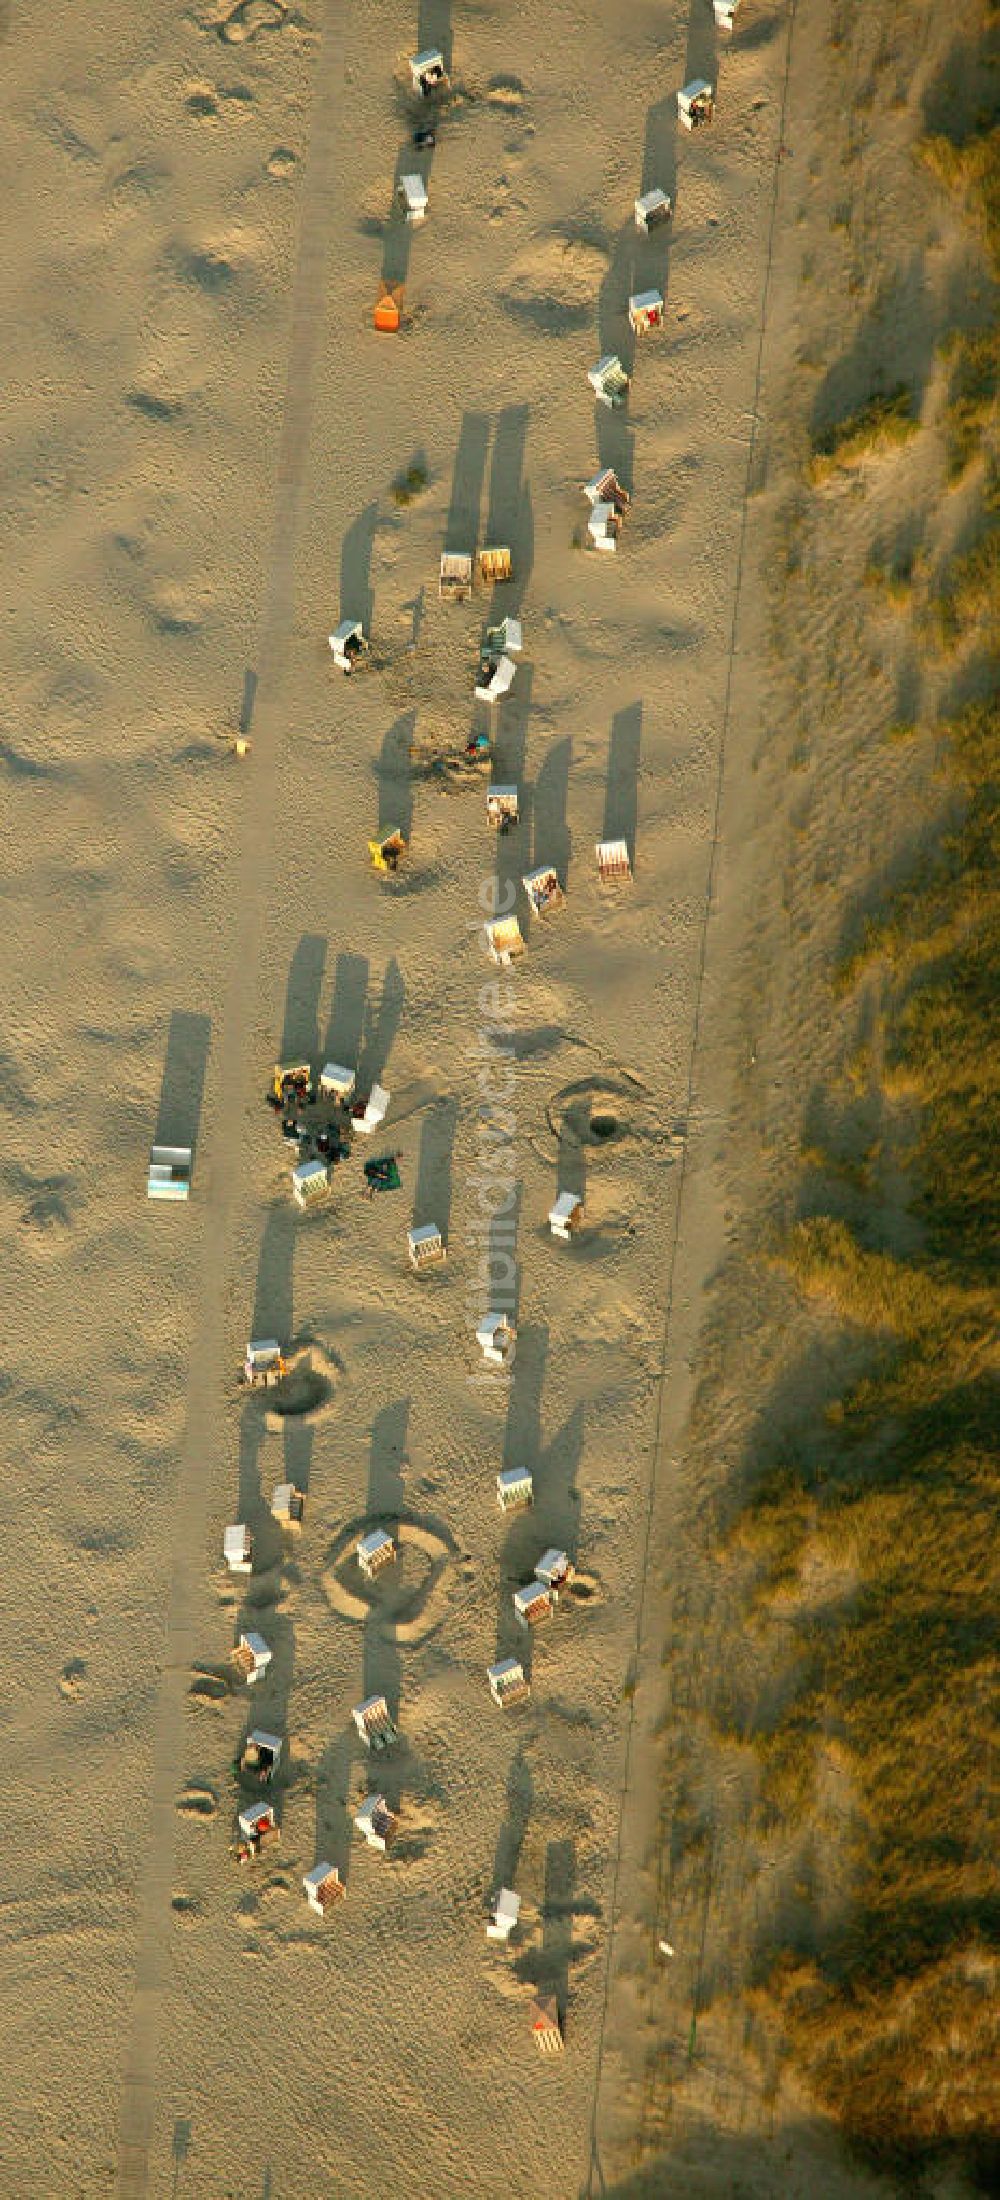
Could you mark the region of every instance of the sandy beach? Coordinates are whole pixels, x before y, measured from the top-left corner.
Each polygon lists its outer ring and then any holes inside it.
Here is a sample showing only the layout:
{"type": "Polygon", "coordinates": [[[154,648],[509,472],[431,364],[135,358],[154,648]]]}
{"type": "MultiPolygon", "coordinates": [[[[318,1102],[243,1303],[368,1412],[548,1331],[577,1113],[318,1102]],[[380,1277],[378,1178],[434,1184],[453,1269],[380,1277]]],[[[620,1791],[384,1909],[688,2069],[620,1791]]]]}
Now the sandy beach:
{"type": "MultiPolygon", "coordinates": [[[[664,1774],[685,1760],[694,1815],[727,1772],[682,1733],[705,1662],[739,1656],[703,1532],[746,1406],[768,1377],[752,1339],[784,1304],[728,1268],[744,1220],[781,1201],[770,1150],[796,1140],[823,929],[782,961],[795,678],[775,670],[773,572],[797,430],[785,396],[797,348],[802,249],[826,249],[837,148],[823,166],[826,25],[748,0],[728,43],[708,7],[433,7],[247,1],[172,9],[117,5],[4,11],[12,462],[6,504],[4,1215],[13,1258],[5,1324],[8,1842],[3,1910],[4,2191],[14,2200],[148,2194],[151,2200],[352,2200],[387,2180],[416,2195],[505,2195],[613,2193],[871,2195],[894,2189],[846,2163],[827,2125],[737,2037],[753,1932],[737,1782],[711,1888],[690,1860],[664,1879],[664,1774]],[[364,1201],[361,1140],[313,1215],[292,1204],[289,1153],[264,1099],[276,1061],[345,1062],[392,1094],[373,1152],[398,1156],[401,1190],[364,1201]],[[435,771],[487,717],[471,697],[482,624],[509,611],[525,629],[513,692],[492,714],[492,778],[521,788],[519,825],[497,841],[485,823],[487,770],[435,771]],[[528,1644],[531,1703],[504,1714],[490,1703],[485,1667],[523,1647],[510,1596],[547,1545],[566,1548],[583,1587],[528,1644]],[[388,218],[415,119],[405,57],[440,42],[452,71],[419,228],[388,218]],[[252,1723],[283,1736],[279,1848],[237,1867],[235,1755],[252,1723]],[[491,1181],[503,1188],[517,1355],[510,1380],[487,1380],[476,1344],[491,1181]],[[401,1741],[378,1779],[401,1823],[394,1857],[366,1851],[350,1821],[373,1781],[349,1711],[377,1691],[397,1710],[401,1741]],[[313,1410],[283,1417],[237,1383],[249,1337],[273,1336],[312,1353],[313,1410]],[[513,583],[462,605],[438,601],[440,553],[509,543],[513,583]],[[585,553],[583,484],[603,464],[632,491],[616,557],[585,553]],[[511,880],[528,947],[513,971],[494,971],[482,940],[491,891],[511,880]],[[688,2091],[658,2082],[707,1994],[706,1947],[722,2009],[688,2091]],[[195,1146],[190,1204],[146,1202],[153,1138],[195,1146]],[[392,1590],[362,1595],[350,1552],[366,1526],[401,1530],[392,1590]],[[595,410],[585,374],[605,350],[635,369],[627,412],[595,410]],[[300,1880],[321,1858],[339,1866],[348,1894],[327,1922],[308,1912],[300,1880]],[[374,662],[345,681],[326,644],[340,618],[362,619],[374,662]],[[233,1689],[228,1659],[248,1625],[275,1653],[257,1689],[233,1689]],[[719,85],[711,129],[678,130],[675,90],[700,75],[719,85]],[[380,274],[405,270],[407,325],[393,338],[371,327],[380,274]],[[505,1520],[493,1495],[500,1468],[527,1465],[536,1479],[533,1510],[505,1520]],[[537,2056],[528,2017],[536,1991],[558,1999],[566,2052],[537,2056]],[[447,1238],[447,1267],[413,1277],[406,1230],[432,1220],[447,1238]],[[511,1946],[486,1944],[485,1902],[504,1883],[522,1897],[511,1946]],[[662,281],[666,329],[632,342],[628,294],[662,281]],[[530,918],[520,878],[552,862],[567,906],[530,918]],[[252,1577],[224,1573],[223,1527],[247,1520],[258,1541],[252,1577]],[[670,229],[639,236],[632,200],[655,183],[676,200],[670,229]],[[283,1480],[308,1491],[302,1533],[282,1538],[268,1505],[283,1480]],[[373,876],[366,843],[399,826],[411,843],[398,877],[373,876]],[[633,883],[601,889],[594,844],[627,839],[633,883]],[[585,1228],[563,1246],[545,1218],[560,1189],[584,1198],[585,1228]]],[[[816,863],[864,866],[891,782],[884,755],[816,828],[816,863]]],[[[936,281],[960,278],[943,241],[936,281]]],[[[790,654],[824,646],[803,624],[790,654]]]]}

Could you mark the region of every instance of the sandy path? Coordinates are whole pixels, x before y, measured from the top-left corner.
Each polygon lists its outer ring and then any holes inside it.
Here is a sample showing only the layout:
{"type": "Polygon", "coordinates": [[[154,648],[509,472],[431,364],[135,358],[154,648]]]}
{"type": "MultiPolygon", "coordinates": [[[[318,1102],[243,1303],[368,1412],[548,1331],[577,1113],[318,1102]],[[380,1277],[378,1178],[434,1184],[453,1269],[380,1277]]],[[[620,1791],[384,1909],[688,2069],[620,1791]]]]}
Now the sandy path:
{"type": "MultiPolygon", "coordinates": [[[[620,2142],[620,2066],[608,2068],[604,2049],[618,2022],[627,2034],[632,2012],[612,2009],[620,1897],[632,1907],[648,1861],[650,1777],[658,1753],[657,1726],[661,1715],[664,1636],[660,1610],[650,1627],[648,1607],[652,1571],[662,1583],[663,1551],[661,1490],[690,1412],[692,1390],[682,1371],[691,1364],[721,1246],[719,1230],[706,1231],[706,1212],[711,1212],[715,1152],[702,1140],[700,1092],[712,1085],[716,1113],[720,1095],[717,1071],[729,1048],[720,1045],[719,1005],[731,981],[734,958],[733,926],[724,920],[718,941],[713,931],[725,826],[737,827],[738,807],[726,816],[726,778],[752,494],[759,468],[760,406],[796,13],[792,0],[787,20],[770,212],[760,294],[760,323],[749,417],[748,455],[740,512],[723,706],[719,731],[715,801],[700,940],[684,1113],[690,1131],[681,1152],[673,1231],[667,1264],[661,1373],[656,1404],[653,1456],[636,1621],[635,1664],[637,1683],[629,1704],[624,1781],[613,1872],[604,1998],[598,2035],[587,2196],[607,2190],[601,2158],[606,2124],[620,2142]],[[713,1018],[707,1046],[704,1019],[709,968],[713,1018]],[[684,1289],[679,1321],[675,1321],[678,1276],[684,1289]],[[636,1792],[636,1763],[641,1755],[643,1773],[636,1792]]],[[[655,1869],[658,1922],[666,1930],[663,1906],[668,1868],[662,1844],[655,1869]]]]}
{"type": "Polygon", "coordinates": [[[216,1051],[216,1106],[207,1113],[208,1129],[199,1157],[205,1208],[184,1436],[176,1485],[177,1530],[164,1636],[164,1663],[156,1707],[152,1757],[152,1830],[143,1878],[132,2031],[123,2091],[118,2184],[124,2200],[134,2200],[148,2191],[148,2156],[165,1990],[168,1982],[177,1798],[185,1747],[186,1696],[197,1645],[192,1614],[192,1578],[207,1520],[214,1406],[225,1357],[223,1313],[232,1247],[232,1222],[242,1163],[241,1143],[231,1135],[224,1096],[243,1090],[252,1072],[248,1057],[265,916],[279,752],[283,733],[282,678],[290,635],[300,503],[309,459],[314,369],[325,326],[324,298],[331,194],[343,64],[343,21],[334,0],[325,0],[301,209],[273,529],[256,651],[256,692],[246,718],[252,724],[253,760],[241,817],[243,843],[234,884],[236,922],[216,1051]]]}

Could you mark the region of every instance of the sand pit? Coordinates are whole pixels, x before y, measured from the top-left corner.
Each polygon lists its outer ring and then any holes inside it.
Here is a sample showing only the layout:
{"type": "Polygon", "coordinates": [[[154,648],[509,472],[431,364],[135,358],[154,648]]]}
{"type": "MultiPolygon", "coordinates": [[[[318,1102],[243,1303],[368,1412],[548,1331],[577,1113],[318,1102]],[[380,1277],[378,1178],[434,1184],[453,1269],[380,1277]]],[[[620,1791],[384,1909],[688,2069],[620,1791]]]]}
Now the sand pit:
{"type": "Polygon", "coordinates": [[[593,1608],[603,1600],[600,1585],[596,1577],[578,1569],[562,1592],[560,1602],[570,1607],[575,1603],[593,1608]]]}
{"type": "Polygon", "coordinates": [[[653,1098],[636,1079],[609,1079],[596,1076],[580,1078],[556,1092],[546,1105],[546,1120],[554,1138],[596,1154],[636,1143],[664,1143],[664,1127],[653,1098]]]}
{"type": "Polygon", "coordinates": [[[277,1433],[289,1422],[306,1429],[321,1426],[334,1412],[336,1388],[342,1373],[339,1361],[322,1346],[314,1342],[291,1348],[285,1353],[286,1372],[279,1385],[250,1391],[250,1399],[263,1405],[266,1428],[277,1433]]]}
{"type": "Polygon", "coordinates": [[[443,1621],[454,1586],[453,1547],[444,1533],[409,1519],[394,1521],[369,1518],[355,1522],[340,1534],[322,1573],[322,1586],[332,1611],[353,1624],[375,1629],[384,1640],[411,1649],[428,1641],[443,1621]],[[399,1546],[399,1560],[371,1583],[362,1577],[354,1554],[358,1540],[378,1527],[390,1531],[399,1546]]]}

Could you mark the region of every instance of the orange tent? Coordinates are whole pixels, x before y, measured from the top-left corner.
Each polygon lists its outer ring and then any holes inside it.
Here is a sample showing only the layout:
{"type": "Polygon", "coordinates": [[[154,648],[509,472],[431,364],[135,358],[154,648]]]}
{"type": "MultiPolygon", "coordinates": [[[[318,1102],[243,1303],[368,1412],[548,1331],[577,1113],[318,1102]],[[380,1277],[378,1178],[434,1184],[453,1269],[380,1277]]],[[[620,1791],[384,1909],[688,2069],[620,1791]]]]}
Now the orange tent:
{"type": "Polygon", "coordinates": [[[377,330],[394,332],[400,329],[403,285],[383,285],[382,289],[374,310],[374,325],[377,330]]]}

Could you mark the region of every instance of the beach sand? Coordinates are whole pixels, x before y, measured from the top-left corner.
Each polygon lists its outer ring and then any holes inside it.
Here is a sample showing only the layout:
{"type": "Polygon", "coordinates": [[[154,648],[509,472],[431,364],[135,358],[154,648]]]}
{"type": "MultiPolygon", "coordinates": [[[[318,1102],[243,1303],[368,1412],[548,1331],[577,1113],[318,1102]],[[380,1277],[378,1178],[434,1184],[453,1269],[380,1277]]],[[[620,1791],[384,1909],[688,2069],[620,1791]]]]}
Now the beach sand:
{"type": "MultiPolygon", "coordinates": [[[[662,1626],[681,1447],[710,1283],[737,1199],[720,1158],[744,1066],[748,939],[778,880],[755,772],[767,536],[753,526],[763,298],[795,289],[783,131],[800,181],[822,120],[803,66],[783,124],[787,13],[746,5],[747,29],[718,54],[709,9],[455,8],[450,33],[455,94],[432,158],[429,220],[406,240],[385,219],[409,126],[405,53],[449,32],[447,9],[281,7],[48,9],[43,38],[15,6],[6,21],[14,463],[6,535],[4,1213],[13,1251],[2,1362],[8,1450],[8,1801],[3,2052],[8,2084],[6,2193],[358,2196],[386,2178],[415,2194],[527,2195],[579,2193],[599,2162],[609,2192],[633,2164],[656,2004],[662,1626]],[[263,1098],[276,1059],[356,1060],[393,1095],[381,1150],[399,1153],[402,1191],[364,1203],[357,1152],[315,1216],[291,1205],[287,1153],[263,1098]],[[521,784],[521,824],[494,846],[481,774],[453,789],[409,769],[409,748],[464,743],[483,612],[437,600],[440,551],[509,542],[516,576],[493,604],[524,618],[524,659],[497,720],[495,777],[521,784]],[[501,1106],[491,1130],[515,1186],[518,1354],[511,1385],[476,1383],[485,1110],[501,1106]],[[532,1703],[505,1715],[489,1703],[484,1668],[516,1645],[509,1594],[549,1543],[568,1549],[591,1592],[532,1641],[532,1703]],[[279,1850],[238,1871],[232,1762],[248,1721],[286,1736],[279,1850]],[[284,1432],[236,1384],[248,1336],[315,1343],[325,1368],[322,1412],[284,1432]],[[349,1709],[374,1689],[398,1702],[402,1744],[383,1774],[402,1840],[389,1862],[352,1840],[349,1817],[369,1784],[349,1709]],[[487,882],[554,861],[567,908],[529,926],[526,957],[497,981],[479,931],[487,882]],[[629,412],[595,419],[585,373],[603,349],[626,349],[625,299],[667,273],[668,329],[641,342],[629,412]],[[402,1517],[410,1527],[394,1599],[361,1618],[347,1531],[402,1517]],[[614,560],[575,547],[597,461],[614,463],[635,494],[614,560]],[[147,1205],[144,1170],[153,1135],[196,1144],[191,1204],[147,1205]],[[219,1681],[240,1624],[273,1645],[272,1669],[246,1702],[219,1681]],[[370,324],[380,269],[407,253],[408,329],[379,339],[370,324]],[[345,682],[325,641],[341,616],[364,618],[378,664],[345,682]],[[327,1925],[307,1911],[299,1878],[324,1857],[348,1876],[347,1898],[327,1925]],[[478,1083],[495,981],[511,1025],[499,1104],[478,1083]],[[432,1218],[448,1236],[447,1269],[418,1283],[406,1267],[406,1228],[432,1218]],[[676,131],[674,90],[694,74],[720,81],[712,130],[676,131]],[[484,1899],[503,1879],[522,1895],[521,1932],[508,1950],[486,1945],[484,1899]],[[567,2052],[543,2060],[528,2034],[533,1989],[559,1996],[567,2052]],[[264,1565],[244,1584],[222,1573],[223,1525],[254,1524],[264,1565]],[[283,1546],[266,1507],[282,1479],[309,1484],[303,1533],[283,1546]],[[505,1523],[492,1494],[501,1465],[534,1470],[535,1510],[505,1523]],[[602,895],[594,843],[624,834],[634,844],[634,884],[602,895]],[[677,195],[672,230],[639,239],[631,201],[653,182],[677,195]],[[398,823],[413,839],[398,879],[372,877],[365,842],[398,823]],[[586,1229],[560,1246],[544,1220],[558,1188],[584,1193],[586,1229]],[[398,505],[391,484],[416,464],[427,483],[398,505]]],[[[703,2103],[698,2184],[682,2150],[652,2190],[735,2191],[726,2122],[703,2103]]],[[[776,2112],[829,2193],[869,2191],[786,2096],[776,2112]]]]}

